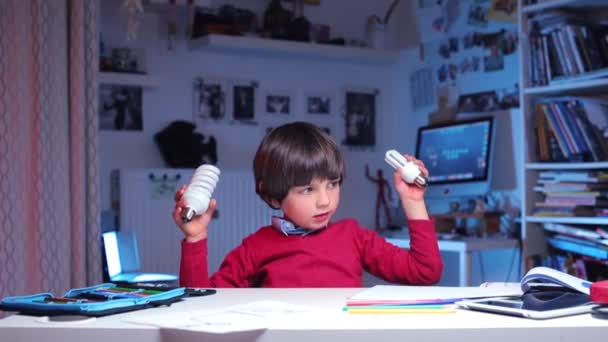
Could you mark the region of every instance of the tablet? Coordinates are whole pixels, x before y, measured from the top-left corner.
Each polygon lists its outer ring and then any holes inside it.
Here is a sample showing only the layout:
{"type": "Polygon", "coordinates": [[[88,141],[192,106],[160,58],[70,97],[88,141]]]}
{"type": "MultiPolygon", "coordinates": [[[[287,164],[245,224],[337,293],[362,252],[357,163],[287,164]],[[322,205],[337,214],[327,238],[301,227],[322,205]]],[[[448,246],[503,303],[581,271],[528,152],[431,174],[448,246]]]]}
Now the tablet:
{"type": "Polygon", "coordinates": [[[567,307],[548,310],[532,310],[525,308],[524,304],[520,297],[496,297],[492,298],[488,298],[471,300],[467,300],[456,302],[457,307],[472,310],[520,317],[532,319],[547,319],[566,316],[590,313],[597,304],[589,303],[567,307]]]}

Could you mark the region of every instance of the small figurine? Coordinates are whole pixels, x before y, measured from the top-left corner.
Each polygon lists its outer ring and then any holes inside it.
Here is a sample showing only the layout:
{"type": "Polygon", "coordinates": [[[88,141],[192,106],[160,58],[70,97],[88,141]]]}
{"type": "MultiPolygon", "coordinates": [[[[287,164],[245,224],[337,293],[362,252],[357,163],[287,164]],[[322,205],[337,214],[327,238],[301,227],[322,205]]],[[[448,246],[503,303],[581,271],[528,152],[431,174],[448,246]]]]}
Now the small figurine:
{"type": "Polygon", "coordinates": [[[387,198],[392,202],[392,196],[391,187],[388,181],[384,178],[382,169],[377,169],[376,178],[372,177],[370,174],[368,165],[366,165],[366,177],[377,185],[377,194],[375,210],[375,228],[378,232],[381,229],[380,224],[380,210],[383,205],[386,217],[386,227],[392,227],[392,221],[389,210],[387,202],[387,198]],[[385,189],[388,191],[385,197],[385,189]]]}

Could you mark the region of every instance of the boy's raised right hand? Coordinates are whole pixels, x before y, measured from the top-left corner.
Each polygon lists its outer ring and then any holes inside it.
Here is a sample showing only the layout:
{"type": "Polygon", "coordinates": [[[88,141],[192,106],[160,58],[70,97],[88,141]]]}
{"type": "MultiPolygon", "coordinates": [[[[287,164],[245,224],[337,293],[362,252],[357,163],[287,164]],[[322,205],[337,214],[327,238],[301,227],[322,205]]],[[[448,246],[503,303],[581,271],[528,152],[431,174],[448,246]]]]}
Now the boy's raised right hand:
{"type": "Polygon", "coordinates": [[[190,222],[185,222],[182,220],[181,213],[186,206],[185,200],[183,199],[183,195],[188,185],[185,185],[176,191],[174,198],[176,202],[172,216],[174,221],[179,228],[184,232],[186,241],[189,242],[196,242],[207,238],[208,226],[212,218],[213,213],[216,207],[217,203],[215,199],[210,200],[207,210],[201,215],[195,215],[190,222]]]}

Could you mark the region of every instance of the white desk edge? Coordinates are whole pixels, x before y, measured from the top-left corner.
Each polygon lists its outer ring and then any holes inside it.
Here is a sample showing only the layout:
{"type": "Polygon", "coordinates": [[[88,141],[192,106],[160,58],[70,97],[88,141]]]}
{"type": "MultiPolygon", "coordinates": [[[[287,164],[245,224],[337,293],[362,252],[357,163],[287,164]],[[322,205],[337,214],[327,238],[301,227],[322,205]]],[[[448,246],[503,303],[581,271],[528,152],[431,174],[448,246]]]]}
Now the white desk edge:
{"type": "Polygon", "coordinates": [[[169,307],[161,307],[102,317],[83,323],[39,323],[37,317],[16,315],[0,320],[0,335],[3,341],[17,342],[22,341],[67,342],[85,341],[90,342],[101,342],[129,340],[162,342],[185,341],[247,341],[267,342],[282,341],[297,342],[346,340],[350,342],[367,341],[390,341],[417,340],[443,342],[447,339],[470,342],[485,341],[499,342],[528,341],[572,341],[584,336],[588,339],[604,339],[608,328],[608,320],[597,319],[588,314],[540,321],[458,309],[455,313],[441,314],[370,314],[349,314],[341,311],[346,299],[362,290],[354,288],[331,289],[219,289],[216,295],[186,299],[169,307]],[[319,315],[309,320],[281,320],[267,330],[238,334],[218,335],[201,332],[169,329],[134,324],[127,322],[143,315],[155,314],[167,317],[181,313],[189,315],[201,310],[217,310],[233,305],[249,303],[260,300],[274,300],[291,304],[313,306],[319,310],[319,315]]]}

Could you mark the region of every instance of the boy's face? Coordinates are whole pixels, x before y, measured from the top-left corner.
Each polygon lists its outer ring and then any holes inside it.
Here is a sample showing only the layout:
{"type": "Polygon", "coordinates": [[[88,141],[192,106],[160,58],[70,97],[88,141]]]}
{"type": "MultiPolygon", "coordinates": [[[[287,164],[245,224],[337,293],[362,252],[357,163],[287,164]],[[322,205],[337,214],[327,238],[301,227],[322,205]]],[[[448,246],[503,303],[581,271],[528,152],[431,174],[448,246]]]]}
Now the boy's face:
{"type": "Polygon", "coordinates": [[[310,184],[302,186],[296,186],[291,188],[281,204],[281,208],[286,218],[293,222],[296,226],[311,230],[316,230],[327,226],[331,218],[338,207],[340,198],[340,184],[339,179],[327,180],[313,179],[310,184]]]}

